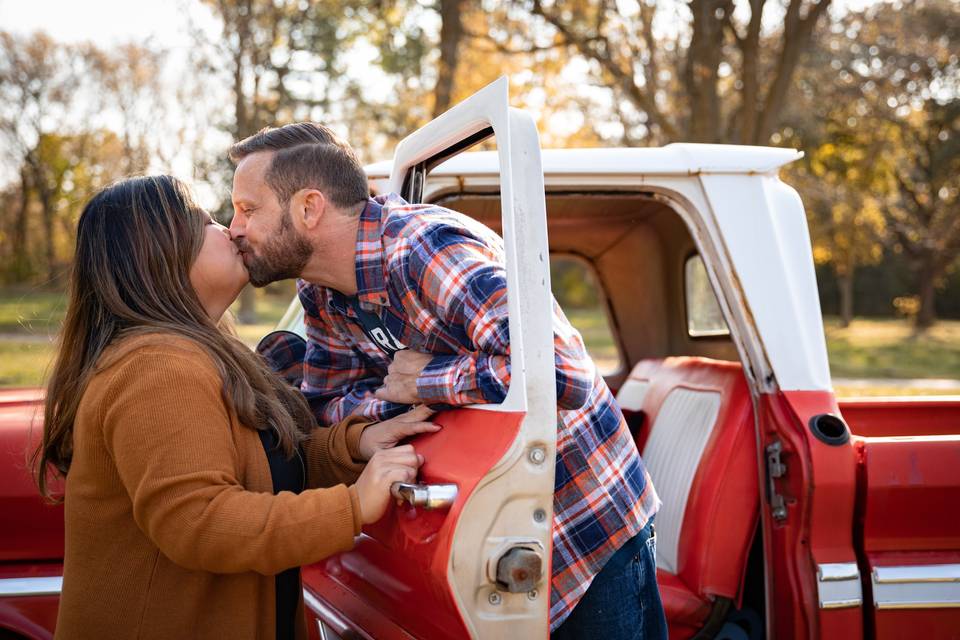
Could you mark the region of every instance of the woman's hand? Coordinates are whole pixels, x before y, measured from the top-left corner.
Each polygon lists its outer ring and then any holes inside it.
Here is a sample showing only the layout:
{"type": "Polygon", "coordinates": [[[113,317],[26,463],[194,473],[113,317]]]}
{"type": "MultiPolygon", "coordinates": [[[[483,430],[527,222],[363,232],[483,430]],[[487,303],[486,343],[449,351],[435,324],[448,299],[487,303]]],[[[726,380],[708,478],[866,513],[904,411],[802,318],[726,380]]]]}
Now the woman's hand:
{"type": "Polygon", "coordinates": [[[391,499],[391,485],[395,482],[413,482],[416,478],[417,470],[424,459],[415,452],[412,445],[403,445],[394,448],[376,451],[364,469],[355,485],[361,512],[361,520],[363,524],[371,524],[382,517],[391,499]]]}
{"type": "Polygon", "coordinates": [[[434,412],[425,405],[419,405],[404,414],[382,422],[373,424],[365,428],[361,434],[358,446],[360,456],[362,460],[370,460],[376,452],[389,449],[396,446],[398,442],[409,436],[422,433],[431,433],[441,430],[440,426],[426,421],[434,412]]]}

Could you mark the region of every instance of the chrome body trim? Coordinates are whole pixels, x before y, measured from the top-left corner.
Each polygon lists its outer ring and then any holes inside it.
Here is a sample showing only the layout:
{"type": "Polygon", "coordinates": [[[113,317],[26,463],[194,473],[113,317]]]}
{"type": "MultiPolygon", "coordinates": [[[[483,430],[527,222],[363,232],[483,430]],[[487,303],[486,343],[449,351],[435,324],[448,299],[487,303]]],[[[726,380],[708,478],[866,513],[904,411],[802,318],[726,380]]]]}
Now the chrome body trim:
{"type": "Polygon", "coordinates": [[[938,564],[940,565],[874,567],[873,571],[874,581],[879,584],[922,583],[960,582],[960,564],[938,564]]]}
{"type": "Polygon", "coordinates": [[[61,594],[63,580],[62,576],[44,577],[0,578],[0,597],[19,597],[53,595],[61,594]]]}
{"type": "Polygon", "coordinates": [[[855,561],[846,563],[826,563],[817,565],[817,579],[819,607],[823,609],[858,607],[863,603],[859,569],[855,561]]]}
{"type": "Polygon", "coordinates": [[[346,619],[337,611],[306,588],[303,588],[303,596],[305,607],[310,608],[317,618],[318,629],[321,640],[337,640],[348,635],[368,638],[369,636],[348,623],[346,619]]]}
{"type": "Polygon", "coordinates": [[[874,567],[871,573],[875,608],[880,609],[917,609],[956,608],[960,607],[960,564],[940,564],[936,565],[886,566],[874,567]]]}

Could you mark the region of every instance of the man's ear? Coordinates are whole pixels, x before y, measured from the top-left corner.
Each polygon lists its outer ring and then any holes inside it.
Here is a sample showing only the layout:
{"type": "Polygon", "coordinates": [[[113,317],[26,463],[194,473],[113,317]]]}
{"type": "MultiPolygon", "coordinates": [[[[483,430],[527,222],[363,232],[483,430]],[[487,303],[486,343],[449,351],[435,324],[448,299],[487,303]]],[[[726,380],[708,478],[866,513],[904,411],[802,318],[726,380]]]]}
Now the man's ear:
{"type": "Polygon", "coordinates": [[[327,209],[329,204],[324,195],[321,191],[314,189],[306,189],[296,194],[294,199],[295,213],[300,215],[303,224],[306,228],[311,230],[315,228],[320,222],[327,209]]]}

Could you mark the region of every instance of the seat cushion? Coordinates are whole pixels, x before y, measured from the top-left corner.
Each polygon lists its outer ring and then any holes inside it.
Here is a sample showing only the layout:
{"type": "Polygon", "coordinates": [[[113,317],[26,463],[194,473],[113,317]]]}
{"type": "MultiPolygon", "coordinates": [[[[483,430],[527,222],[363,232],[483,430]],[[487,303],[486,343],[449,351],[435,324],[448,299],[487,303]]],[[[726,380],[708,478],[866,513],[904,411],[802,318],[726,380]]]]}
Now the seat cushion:
{"type": "Polygon", "coordinates": [[[691,637],[702,626],[710,612],[712,606],[710,602],[698,596],[675,575],[658,569],[657,576],[661,597],[668,622],[670,639],[691,637]]]}
{"type": "Polygon", "coordinates": [[[656,525],[658,534],[657,565],[670,573],[678,573],[680,535],[689,495],[707,444],[714,429],[721,402],[721,394],[715,391],[675,387],[669,391],[660,407],[642,455],[663,504],[657,515],[656,525]]]}
{"type": "Polygon", "coordinates": [[[698,629],[718,596],[739,601],[747,557],[759,516],[759,494],[752,400],[740,363],[693,357],[673,357],[662,360],[646,360],[638,363],[621,389],[626,409],[643,414],[645,421],[635,440],[663,503],[656,520],[658,573],[672,635],[685,636],[677,625],[698,629]]]}

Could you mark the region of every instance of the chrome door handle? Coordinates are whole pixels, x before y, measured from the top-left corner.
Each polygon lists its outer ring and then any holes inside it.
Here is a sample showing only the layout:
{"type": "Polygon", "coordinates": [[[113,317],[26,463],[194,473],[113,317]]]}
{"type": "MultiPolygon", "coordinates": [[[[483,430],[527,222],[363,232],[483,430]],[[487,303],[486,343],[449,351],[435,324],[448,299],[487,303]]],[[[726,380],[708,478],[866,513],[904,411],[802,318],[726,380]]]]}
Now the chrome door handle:
{"type": "Polygon", "coordinates": [[[451,507],[458,494],[458,488],[456,484],[419,484],[395,482],[391,486],[391,493],[395,498],[403,500],[415,507],[422,507],[426,509],[445,509],[451,507]]]}

